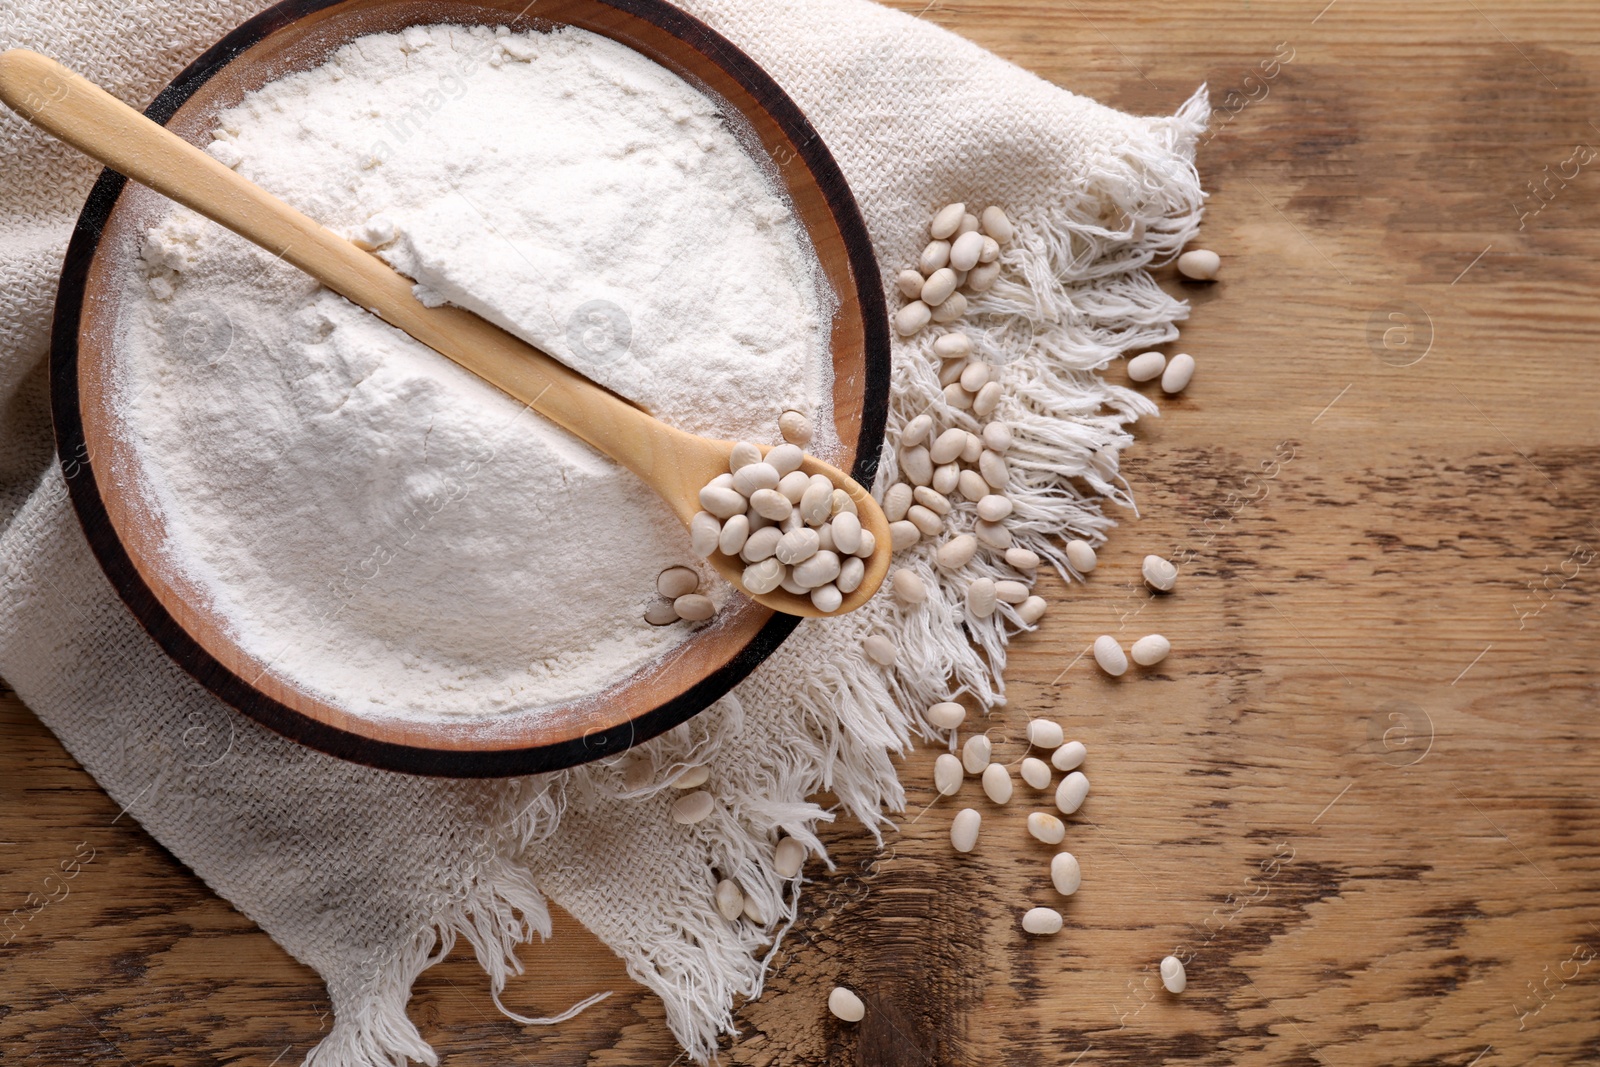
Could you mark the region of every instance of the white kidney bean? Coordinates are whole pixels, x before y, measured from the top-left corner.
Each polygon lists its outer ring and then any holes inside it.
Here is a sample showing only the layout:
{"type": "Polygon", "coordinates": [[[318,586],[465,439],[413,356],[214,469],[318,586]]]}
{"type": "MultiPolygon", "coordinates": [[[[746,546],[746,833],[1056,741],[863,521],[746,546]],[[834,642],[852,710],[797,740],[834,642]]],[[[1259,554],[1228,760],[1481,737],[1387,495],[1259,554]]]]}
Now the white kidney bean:
{"type": "Polygon", "coordinates": [[[947,497],[931,487],[921,486],[915,488],[913,497],[917,504],[942,517],[949,514],[953,506],[947,497]]]}
{"type": "Polygon", "coordinates": [[[836,488],[831,498],[831,511],[834,516],[847,513],[853,516],[859,515],[856,503],[847,491],[836,488]]]}
{"type": "Polygon", "coordinates": [[[778,589],[785,577],[785,568],[779,561],[770,557],[752,563],[744,569],[741,578],[744,588],[753,595],[764,595],[778,589]]]}
{"type": "Polygon", "coordinates": [[[940,545],[935,556],[937,564],[942,568],[949,570],[958,569],[971,560],[977,549],[977,539],[971,534],[959,534],[940,545]]]}
{"type": "Polygon", "coordinates": [[[1120,645],[1112,635],[1100,635],[1094,641],[1092,649],[1094,660],[1106,673],[1114,677],[1120,676],[1125,673],[1128,667],[1127,657],[1120,645]]]}
{"type": "Polygon", "coordinates": [[[914,487],[904,482],[897,482],[885,492],[882,506],[887,520],[892,522],[901,521],[914,498],[914,487]]]}
{"type": "Polygon", "coordinates": [[[1035,935],[1052,935],[1057,933],[1063,928],[1064,920],[1060,913],[1053,909],[1042,907],[1035,907],[1025,913],[1021,922],[1024,932],[1035,935]]]}
{"type": "Polygon", "coordinates": [[[987,577],[981,577],[973,580],[969,585],[966,594],[966,603],[968,611],[977,618],[987,618],[994,613],[997,600],[995,582],[987,577]]]}
{"type": "Polygon", "coordinates": [[[1042,596],[1034,595],[1029,597],[1017,608],[1019,618],[1024,624],[1030,626],[1034,625],[1045,615],[1048,608],[1048,602],[1042,596]]]}
{"type": "Polygon", "coordinates": [[[1058,844],[1065,838],[1066,827],[1061,819],[1049,813],[1036,811],[1029,814],[1027,818],[1027,831],[1040,842],[1051,845],[1058,844]]]}
{"type": "MultiPolygon", "coordinates": [[[[918,259],[918,270],[921,275],[930,275],[948,265],[951,242],[940,239],[931,241],[921,252],[918,259]]],[[[918,292],[905,294],[914,297],[920,293],[920,288],[923,278],[918,278],[918,292]]]]}
{"type": "Polygon", "coordinates": [[[992,744],[986,734],[973,734],[963,745],[961,758],[964,769],[970,774],[981,774],[992,760],[992,744]]]}
{"type": "Polygon", "coordinates": [[[1166,366],[1166,357],[1163,353],[1151,351],[1140,354],[1129,359],[1126,366],[1127,375],[1132,381],[1143,382],[1155,379],[1161,375],[1166,366]]]}
{"type": "Polygon", "coordinates": [[[989,494],[980,499],[977,504],[977,513],[980,518],[986,521],[997,522],[1007,517],[1012,513],[1014,505],[1008,497],[1002,494],[989,494]]]}
{"type": "Polygon", "coordinates": [[[930,235],[936,239],[946,239],[957,233],[966,212],[965,203],[952,203],[940,209],[932,218],[929,229],[930,235]]]}
{"type": "Polygon", "coordinates": [[[793,577],[798,584],[813,590],[833,582],[840,573],[841,560],[837,553],[819,548],[816,552],[794,566],[793,577]]]}
{"type": "Polygon", "coordinates": [[[950,796],[958,793],[964,780],[964,770],[959,759],[951,753],[943,753],[936,759],[934,769],[934,779],[936,790],[941,796],[950,796]]]}
{"type": "Polygon", "coordinates": [[[951,463],[939,465],[935,469],[931,487],[936,493],[945,496],[954,491],[959,483],[960,467],[958,463],[951,463]]]}
{"type": "Polygon", "coordinates": [[[850,990],[843,987],[836,987],[829,993],[828,1004],[829,1012],[842,1021],[853,1023],[861,1021],[865,1014],[865,1006],[860,997],[850,990]]]}
{"type": "MultiPolygon", "coordinates": [[[[975,393],[991,380],[992,372],[990,365],[982,362],[970,362],[963,368],[959,381],[963,388],[969,392],[975,393]]],[[[965,430],[957,432],[965,434],[965,430]]]]}
{"type": "Polygon", "coordinates": [[[969,362],[963,359],[953,359],[941,365],[939,372],[939,382],[942,388],[947,389],[953,385],[959,386],[959,379],[969,362]]]}
{"type": "Polygon", "coordinates": [[[1086,746],[1080,741],[1070,741],[1058,747],[1051,757],[1051,763],[1057,769],[1063,771],[1072,771],[1081,766],[1086,757],[1086,746]]]}
{"type": "Polygon", "coordinates": [[[799,874],[806,857],[806,848],[801,842],[791,837],[784,837],[777,844],[774,851],[773,868],[781,878],[791,878],[799,874]]]}
{"type": "Polygon", "coordinates": [[[1184,277],[1194,280],[1216,280],[1220,269],[1220,256],[1215,252],[1204,249],[1195,249],[1183,253],[1178,257],[1177,268],[1184,277]]]}
{"type": "Polygon", "coordinates": [[[983,249],[984,235],[974,230],[960,234],[952,243],[950,253],[950,267],[956,270],[969,271],[978,265],[983,249]]]}
{"type": "Polygon", "coordinates": [[[931,416],[925,413],[914,417],[906,423],[901,435],[900,447],[911,447],[924,444],[932,428],[933,421],[931,416]]]}
{"type": "Polygon", "coordinates": [[[786,443],[774,447],[768,451],[764,461],[775,469],[781,478],[799,470],[804,458],[804,452],[797,444],[786,443]]]}
{"type": "Polygon", "coordinates": [[[1180,994],[1185,991],[1187,983],[1186,973],[1183,963],[1177,957],[1169,955],[1162,960],[1159,967],[1163,985],[1172,994],[1180,994]]]}
{"type": "Polygon", "coordinates": [[[895,286],[900,295],[909,299],[914,299],[919,297],[925,282],[923,275],[917,270],[907,269],[899,272],[895,279],[895,286]]]}
{"type": "Polygon", "coordinates": [[[1159,634],[1150,634],[1139,639],[1131,646],[1130,653],[1134,662],[1141,666],[1153,666],[1165,659],[1169,653],[1171,646],[1169,640],[1159,634]]]}
{"type": "Polygon", "coordinates": [[[1020,768],[1020,776],[1032,789],[1043,790],[1049,787],[1051,776],[1050,766],[1045,761],[1036,757],[1027,757],[1022,760],[1020,768]]]}
{"type": "Polygon", "coordinates": [[[1065,550],[1068,562],[1072,568],[1083,574],[1091,573],[1097,566],[1098,562],[1097,555],[1093,547],[1086,541],[1079,539],[1068,540],[1065,550]]]}
{"type": "Polygon", "coordinates": [[[889,523],[889,529],[891,541],[891,550],[896,552],[905,550],[917,544],[921,538],[921,532],[916,525],[906,520],[889,523]]]}
{"type": "Polygon", "coordinates": [[[708,485],[699,492],[699,501],[702,508],[720,520],[725,520],[734,515],[743,513],[748,505],[746,498],[734,489],[708,485]]]}
{"type": "Polygon", "coordinates": [[[814,606],[820,611],[826,614],[836,611],[842,605],[843,595],[837,585],[830,582],[811,589],[809,596],[814,606]]]}
{"type": "Polygon", "coordinates": [[[991,206],[984,209],[981,216],[982,231],[999,243],[1005,243],[1010,241],[1014,232],[1014,227],[1003,210],[997,206],[991,206]]]}
{"type": "Polygon", "coordinates": [[[792,574],[786,569],[781,579],[779,587],[785,591],[795,595],[809,597],[810,591],[801,585],[792,578],[792,574]]]}
{"type": "Polygon", "coordinates": [[[927,588],[922,578],[914,572],[905,568],[899,568],[893,574],[891,580],[891,589],[896,600],[908,606],[924,603],[927,598],[927,588]]]}
{"type": "Polygon", "coordinates": [[[681,619],[691,622],[698,622],[710,619],[716,612],[715,606],[709,597],[696,593],[690,593],[673,600],[673,606],[681,619]]]}
{"type": "Polygon", "coordinates": [[[960,456],[962,463],[973,464],[977,462],[984,448],[982,438],[976,434],[968,432],[966,436],[966,441],[960,456]]]}
{"type": "Polygon", "coordinates": [[[928,277],[919,294],[922,302],[934,309],[956,291],[958,284],[958,274],[947,265],[936,270],[928,277]]]}
{"type": "Polygon", "coordinates": [[[736,921],[742,913],[744,905],[744,896],[737,883],[727,879],[721,879],[715,888],[715,904],[718,911],[727,921],[736,921]]]}
{"type": "Polygon", "coordinates": [[[956,814],[951,823],[951,844],[957,851],[965,853],[971,852],[976,845],[981,823],[981,815],[974,809],[966,808],[956,814]]]}
{"type": "Polygon", "coordinates": [[[997,763],[990,763],[984,770],[981,781],[984,792],[992,802],[1001,805],[1008,804],[1012,798],[1014,786],[1010,773],[1004,765],[997,763]]]}
{"type": "Polygon", "coordinates": [[[900,461],[902,473],[912,485],[926,485],[931,482],[933,473],[933,462],[928,448],[917,446],[901,450],[900,461]]]}
{"type": "Polygon", "coordinates": [[[990,422],[983,427],[981,438],[984,447],[998,454],[1003,454],[1009,451],[1015,440],[1010,426],[1002,422],[990,422]]]}
{"type": "Polygon", "coordinates": [[[845,555],[854,555],[859,548],[862,529],[859,519],[854,513],[841,512],[833,516],[830,525],[835,549],[845,555]]]}
{"type": "Polygon", "coordinates": [[[962,496],[969,500],[975,501],[988,494],[990,488],[977,471],[968,469],[960,473],[957,487],[962,496]]]}
{"type": "Polygon", "coordinates": [[[816,526],[828,521],[832,512],[832,502],[833,484],[824,476],[815,474],[802,496],[799,507],[802,517],[807,524],[816,526]]]}
{"type": "Polygon", "coordinates": [[[798,504],[810,482],[810,476],[798,470],[788,472],[782,477],[776,490],[780,494],[793,505],[798,504]]]}
{"type": "Polygon", "coordinates": [[[831,522],[825,522],[816,528],[819,536],[819,550],[826,550],[833,551],[837,548],[834,542],[833,526],[831,522]]]}
{"type": "Polygon", "coordinates": [[[958,381],[945,385],[943,392],[944,400],[947,406],[956,410],[968,410],[971,406],[971,395],[961,388],[958,381]]]}
{"type": "Polygon", "coordinates": [[[1009,469],[1005,456],[990,450],[986,450],[980,455],[978,469],[986,483],[995,489],[1002,490],[1006,488],[1009,482],[1009,469]]]}
{"type": "Polygon", "coordinates": [[[780,563],[791,566],[806,560],[820,549],[820,539],[815,530],[801,528],[783,533],[775,550],[776,557],[780,563]]]}
{"type": "Polygon", "coordinates": [[[1030,595],[1028,587],[1023,583],[1013,580],[1000,580],[995,583],[996,598],[1000,602],[1013,605],[1019,605],[1026,601],[1030,595]]]}
{"type": "Polygon", "coordinates": [[[870,557],[874,554],[876,546],[876,538],[871,530],[862,528],[860,546],[856,551],[855,555],[864,559],[870,557]]]}
{"type": "Polygon", "coordinates": [[[746,920],[759,927],[767,926],[768,918],[765,905],[756,896],[746,894],[742,915],[746,920]]]}
{"type": "MultiPolygon", "coordinates": [[[[745,466],[763,461],[763,457],[760,447],[750,442],[741,441],[736,443],[730,451],[729,466],[730,472],[736,473],[745,466]]],[[[730,487],[733,484],[731,480],[727,483],[730,487]]],[[[719,481],[724,476],[718,475],[719,481]]],[[[731,479],[731,474],[727,476],[731,479]]]]}
{"type": "Polygon", "coordinates": [[[1152,589],[1163,592],[1169,592],[1174,588],[1177,575],[1177,567],[1162,557],[1152,554],[1145,557],[1142,563],[1141,572],[1146,582],[1152,589]]]}
{"type": "Polygon", "coordinates": [[[750,531],[750,521],[745,514],[731,516],[724,524],[719,539],[718,548],[724,555],[738,555],[747,541],[750,531]]]}
{"type": "Polygon", "coordinates": [[[987,263],[981,263],[969,272],[966,286],[968,290],[974,293],[980,293],[988,291],[997,281],[1001,268],[1001,264],[998,259],[987,263]]]}
{"type": "Polygon", "coordinates": [[[865,638],[863,642],[863,649],[869,659],[883,666],[892,666],[897,660],[897,647],[890,639],[882,635],[873,634],[865,638]]]}
{"type": "Polygon", "coordinates": [[[1075,856],[1069,852],[1061,852],[1053,857],[1050,865],[1051,879],[1056,891],[1064,896],[1072,896],[1081,887],[1081,867],[1075,856]]]}
{"type": "Polygon", "coordinates": [[[985,521],[980,519],[974,525],[974,532],[979,541],[992,548],[1002,552],[1012,546],[1012,536],[1009,530],[1004,525],[985,521]]]}
{"type": "Polygon", "coordinates": [[[947,464],[958,458],[965,444],[966,430],[952,427],[942,432],[928,449],[930,458],[934,464],[947,464]]]}
{"type": "Polygon", "coordinates": [[[1064,741],[1064,729],[1057,723],[1048,719],[1037,718],[1028,722],[1026,734],[1029,742],[1033,747],[1052,749],[1058,748],[1064,741]]]}
{"type": "Polygon", "coordinates": [[[969,212],[963,214],[961,222],[957,229],[956,234],[958,237],[963,234],[976,231],[980,228],[980,223],[977,216],[969,212]]]}
{"type": "Polygon", "coordinates": [[[686,768],[672,782],[673,787],[679,789],[693,789],[702,786],[710,779],[710,767],[703,765],[699,765],[686,768]]]}
{"type": "Polygon", "coordinates": [[[1055,797],[1056,806],[1061,813],[1070,815],[1079,810],[1089,791],[1089,779],[1080,771],[1072,771],[1062,781],[1058,787],[1055,797]]]}
{"type": "Polygon", "coordinates": [[[928,709],[926,716],[930,724],[940,729],[956,729],[964,722],[966,714],[965,710],[961,704],[954,702],[941,702],[933,705],[928,709]]]}
{"type": "Polygon", "coordinates": [[[972,410],[977,417],[986,418],[994,412],[1002,398],[1001,384],[995,381],[991,381],[980,389],[974,397],[972,404],[972,410]]]}
{"type": "Polygon", "coordinates": [[[865,565],[861,558],[853,556],[842,560],[840,574],[834,584],[841,594],[847,595],[859,588],[864,578],[865,565]]]}
{"type": "Polygon", "coordinates": [[[683,795],[671,806],[671,817],[677,823],[688,825],[700,822],[712,813],[715,803],[711,794],[704,791],[695,791],[683,795]]]}
{"type": "Polygon", "coordinates": [[[667,568],[658,575],[657,590],[660,594],[670,600],[697,590],[700,582],[699,575],[692,568],[677,566],[667,568]]]}
{"type": "Polygon", "coordinates": [[[972,350],[972,345],[969,337],[964,333],[953,331],[944,334],[935,340],[932,347],[935,354],[944,360],[951,360],[969,356],[972,350]]]}
{"type": "Polygon", "coordinates": [[[911,336],[929,324],[932,318],[932,309],[919,299],[906,304],[894,314],[894,324],[896,331],[902,336],[911,336]]]}
{"type": "Polygon", "coordinates": [[[944,323],[955,320],[965,313],[968,303],[965,295],[958,291],[950,294],[947,298],[931,311],[930,317],[933,322],[944,323]]]}
{"type": "Polygon", "coordinates": [[[758,563],[773,556],[783,533],[778,527],[769,526],[751,531],[740,552],[741,557],[748,563],[758,563]]]}
{"type": "Polygon", "coordinates": [[[1008,565],[1020,571],[1035,571],[1041,564],[1041,559],[1037,554],[1030,550],[1019,546],[1006,550],[1004,557],[1008,565]]]}
{"type": "Polygon", "coordinates": [[[779,472],[770,464],[763,461],[742,466],[739,470],[733,473],[733,488],[739,493],[747,498],[760,489],[775,489],[780,481],[779,472]]]}
{"type": "Polygon", "coordinates": [[[647,624],[654,626],[668,625],[680,620],[671,600],[656,600],[647,607],[643,616],[647,624]]]}
{"type": "Polygon", "coordinates": [[[1161,376],[1161,388],[1165,393],[1174,394],[1182,392],[1190,382],[1195,370],[1195,359],[1186,353],[1179,353],[1172,357],[1161,376]]]}
{"type": "Polygon", "coordinates": [[[985,235],[978,258],[979,263],[986,264],[994,261],[998,258],[1000,251],[999,243],[992,237],[985,235]]]}
{"type": "Polygon", "coordinates": [[[785,495],[775,487],[771,489],[758,489],[752,495],[748,505],[760,516],[773,522],[780,522],[789,517],[793,509],[793,505],[785,495]]]}
{"type": "Polygon", "coordinates": [[[907,521],[911,522],[919,531],[922,535],[931,537],[937,535],[941,531],[943,523],[939,515],[930,509],[920,504],[914,504],[907,510],[907,521]]]}

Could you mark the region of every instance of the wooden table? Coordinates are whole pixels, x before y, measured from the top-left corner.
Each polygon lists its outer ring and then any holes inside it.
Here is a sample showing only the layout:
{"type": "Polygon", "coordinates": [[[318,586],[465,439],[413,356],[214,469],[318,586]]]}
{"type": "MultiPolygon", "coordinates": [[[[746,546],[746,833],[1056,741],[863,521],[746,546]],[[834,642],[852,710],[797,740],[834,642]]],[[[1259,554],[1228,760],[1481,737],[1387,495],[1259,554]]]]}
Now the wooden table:
{"type": "MultiPolygon", "coordinates": [[[[1469,0],[1399,6],[1366,0],[1263,5],[1219,0],[1154,7],[1107,0],[933,2],[922,14],[1060,83],[1132,112],[1169,113],[1202,80],[1228,109],[1199,158],[1212,197],[1203,241],[1225,258],[1220,285],[1183,288],[1196,308],[1181,345],[1200,361],[1193,387],[1145,427],[1126,467],[1143,512],[1125,516],[1094,576],[1014,650],[1000,752],[1018,755],[1019,725],[1032,713],[1053,713],[1089,744],[1094,794],[1070,833],[1086,874],[1058,938],[1030,941],[1016,923],[1029,900],[1049,902],[1043,847],[1028,844],[1015,803],[968,858],[947,847],[948,803],[904,824],[877,857],[857,825],[828,831],[841,870],[818,881],[726,1059],[733,1064],[1481,1064],[1600,1062],[1600,807],[1594,792],[1600,558],[1600,407],[1589,376],[1599,335],[1600,145],[1600,17],[1590,5],[1469,0]],[[1112,681],[1076,657],[1096,633],[1169,635],[1176,651],[1161,668],[1112,681]],[[1136,582],[1146,552],[1192,556],[1174,596],[1152,600],[1136,582]],[[826,1019],[821,1003],[836,979],[865,992],[870,1019],[852,1030],[826,1019]],[[1152,967],[1173,950],[1188,957],[1189,991],[1164,995],[1152,967]]],[[[321,985],[132,824],[14,698],[0,703],[0,889],[13,907],[64,859],[89,855],[70,897],[38,914],[0,965],[0,1038],[7,1063],[296,1064],[331,1023],[321,985]]],[[[525,1032],[494,1012],[474,964],[461,953],[420,979],[411,1015],[450,1064],[670,1065],[678,1054],[659,1007],[585,931],[561,916],[553,943],[523,952],[542,977],[515,985],[507,1002],[537,1015],[607,987],[621,993],[565,1026],[525,1032]]],[[[913,813],[928,803],[932,752],[906,761],[913,813]]]]}

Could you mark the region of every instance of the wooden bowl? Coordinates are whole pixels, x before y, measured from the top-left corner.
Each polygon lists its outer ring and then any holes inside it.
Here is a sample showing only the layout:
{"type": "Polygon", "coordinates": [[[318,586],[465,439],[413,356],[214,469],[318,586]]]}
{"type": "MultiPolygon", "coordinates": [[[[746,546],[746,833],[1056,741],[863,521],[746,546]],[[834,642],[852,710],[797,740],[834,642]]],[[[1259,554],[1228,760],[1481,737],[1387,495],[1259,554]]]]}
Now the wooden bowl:
{"type": "MultiPolygon", "coordinates": [[[[50,375],[57,444],[70,495],[95,554],[123,600],[168,654],[218,697],[283,735],[339,757],[403,772],[460,777],[505,776],[552,770],[617,754],[688,719],[727,692],[780,644],[798,622],[736,595],[716,620],[661,658],[594,696],[474,723],[431,723],[353,714],[305,692],[236,645],[189,580],[160,559],[164,520],[156,501],[140,494],[140,460],[120,426],[112,388],[118,357],[119,274],[137,254],[142,231],[167,202],[108,170],[97,180],[78,222],[60,279],[50,375]]],[[[207,142],[215,114],[271,80],[314,65],[354,37],[424,23],[486,24],[533,30],[567,23],[617,40],[724,99],[743,114],[778,170],[838,301],[831,341],[834,372],[833,418],[846,452],[835,461],[866,486],[872,484],[885,422],[889,381],[889,334],[880,278],[864,223],[839,168],[799,109],[755,63],[709,27],[658,0],[539,0],[535,19],[526,0],[286,0],[239,27],[196,61],[162,92],[145,113],[196,144],[207,142]]]]}

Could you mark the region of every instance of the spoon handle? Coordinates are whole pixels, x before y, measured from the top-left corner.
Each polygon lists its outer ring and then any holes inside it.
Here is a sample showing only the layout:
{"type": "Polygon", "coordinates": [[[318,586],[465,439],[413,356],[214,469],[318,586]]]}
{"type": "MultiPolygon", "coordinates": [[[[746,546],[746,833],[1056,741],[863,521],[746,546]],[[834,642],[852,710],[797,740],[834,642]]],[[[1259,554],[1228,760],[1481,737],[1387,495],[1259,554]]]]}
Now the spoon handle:
{"type": "Polygon", "coordinates": [[[412,281],[368,253],[304,215],[191,144],[53,60],[22,48],[0,53],[0,99],[25,119],[116,171],[217,222],[287,262],[537,411],[624,465],[653,486],[661,482],[661,469],[694,450],[695,438],[659,422],[530,345],[471,312],[448,306],[427,308],[412,293],[412,281]]]}

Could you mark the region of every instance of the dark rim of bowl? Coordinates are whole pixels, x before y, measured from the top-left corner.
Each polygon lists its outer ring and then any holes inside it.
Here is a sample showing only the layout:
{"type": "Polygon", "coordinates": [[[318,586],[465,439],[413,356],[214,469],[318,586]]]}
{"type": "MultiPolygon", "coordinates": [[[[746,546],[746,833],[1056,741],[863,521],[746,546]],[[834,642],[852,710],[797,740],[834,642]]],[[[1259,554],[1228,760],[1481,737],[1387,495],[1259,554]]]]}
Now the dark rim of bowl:
{"type": "MultiPolygon", "coordinates": [[[[730,662],[679,696],[634,719],[583,737],[545,745],[491,751],[441,750],[372,739],[324,724],[259,692],[220,663],[186,632],[151,592],[113,529],[88,452],[79,405],[77,342],[87,276],[106,223],[127,179],[107,168],[93,185],[72,235],[60,279],[52,333],[51,400],[58,456],[74,508],[99,564],[127,606],[167,654],[217,697],[274,731],[336,757],[392,771],[460,778],[502,777],[558,770],[620,753],[690,719],[748,676],[797,626],[799,618],[776,613],[730,662]]],[[[863,316],[865,387],[852,477],[870,487],[877,472],[887,414],[891,342],[881,279],[866,227],[847,181],[817,132],[779,85],[737,47],[702,22],[660,0],[596,0],[648,22],[685,42],[722,68],[758,100],[797,147],[840,228],[863,316]]],[[[223,66],[277,29],[344,0],[284,0],[237,27],[180,73],[145,110],[145,116],[164,125],[187,99],[223,66]]]]}

